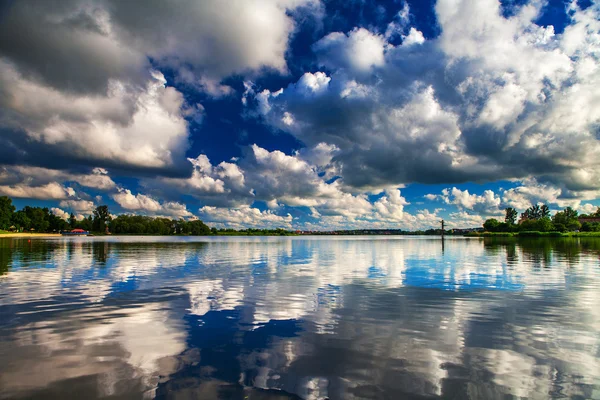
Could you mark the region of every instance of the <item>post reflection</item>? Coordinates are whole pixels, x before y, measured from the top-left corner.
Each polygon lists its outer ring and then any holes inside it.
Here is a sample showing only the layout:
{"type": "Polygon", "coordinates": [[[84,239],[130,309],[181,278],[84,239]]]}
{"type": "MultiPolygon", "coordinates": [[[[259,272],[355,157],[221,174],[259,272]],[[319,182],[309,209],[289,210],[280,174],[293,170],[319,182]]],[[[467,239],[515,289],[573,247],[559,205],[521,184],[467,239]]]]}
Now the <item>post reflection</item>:
{"type": "Polygon", "coordinates": [[[72,392],[86,398],[243,398],[264,399],[293,398],[501,398],[596,397],[600,391],[599,343],[600,313],[598,305],[600,242],[592,240],[537,239],[533,240],[444,238],[441,246],[439,238],[209,238],[196,241],[174,238],[80,238],[53,240],[0,240],[0,398],[68,398],[72,392]]]}

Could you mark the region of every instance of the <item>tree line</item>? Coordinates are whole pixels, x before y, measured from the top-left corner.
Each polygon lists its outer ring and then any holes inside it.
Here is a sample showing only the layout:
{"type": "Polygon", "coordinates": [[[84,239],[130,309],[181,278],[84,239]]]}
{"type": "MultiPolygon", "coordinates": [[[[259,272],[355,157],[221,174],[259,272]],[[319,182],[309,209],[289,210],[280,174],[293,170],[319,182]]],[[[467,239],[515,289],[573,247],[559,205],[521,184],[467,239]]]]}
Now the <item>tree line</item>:
{"type": "Polygon", "coordinates": [[[219,231],[212,230],[200,220],[177,220],[165,218],[134,215],[120,215],[112,218],[107,205],[97,206],[91,215],[78,221],[72,212],[67,220],[55,215],[46,207],[38,207],[26,206],[17,211],[10,198],[1,195],[0,200],[0,230],[15,230],[21,232],[38,232],[42,233],[66,231],[77,228],[92,232],[102,233],[135,234],[146,234],[169,235],[173,234],[192,235],[208,235],[219,231]]]}
{"type": "Polygon", "coordinates": [[[485,221],[482,227],[489,232],[520,232],[524,231],[555,232],[581,231],[588,232],[600,232],[600,223],[596,222],[580,222],[580,218],[600,218],[600,206],[594,213],[587,215],[585,214],[579,215],[577,211],[569,207],[557,212],[552,216],[548,206],[544,204],[538,204],[530,207],[522,213],[517,221],[519,215],[516,209],[511,207],[505,209],[505,217],[504,222],[492,218],[485,221]]]}
{"type": "Polygon", "coordinates": [[[0,196],[0,230],[10,230],[12,226],[18,232],[36,232],[43,233],[67,231],[76,228],[95,233],[133,234],[138,235],[243,235],[251,236],[274,235],[288,235],[292,233],[283,229],[248,229],[240,230],[211,228],[199,219],[194,220],[172,219],[166,218],[124,214],[113,217],[110,212],[108,206],[104,205],[98,206],[90,216],[77,220],[73,212],[66,220],[55,215],[46,207],[36,207],[26,206],[17,211],[10,198],[5,196],[0,196]]]}

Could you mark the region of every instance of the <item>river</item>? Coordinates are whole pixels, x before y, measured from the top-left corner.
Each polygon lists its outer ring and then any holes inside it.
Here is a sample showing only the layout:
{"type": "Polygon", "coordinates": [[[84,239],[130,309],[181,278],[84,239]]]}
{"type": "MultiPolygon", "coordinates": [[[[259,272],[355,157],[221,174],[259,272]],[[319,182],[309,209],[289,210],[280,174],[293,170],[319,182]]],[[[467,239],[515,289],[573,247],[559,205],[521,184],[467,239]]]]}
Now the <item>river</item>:
{"type": "Polygon", "coordinates": [[[110,237],[31,239],[0,239],[0,398],[55,399],[196,399],[423,399],[600,398],[600,239],[502,239],[375,236],[349,237],[110,237]]]}

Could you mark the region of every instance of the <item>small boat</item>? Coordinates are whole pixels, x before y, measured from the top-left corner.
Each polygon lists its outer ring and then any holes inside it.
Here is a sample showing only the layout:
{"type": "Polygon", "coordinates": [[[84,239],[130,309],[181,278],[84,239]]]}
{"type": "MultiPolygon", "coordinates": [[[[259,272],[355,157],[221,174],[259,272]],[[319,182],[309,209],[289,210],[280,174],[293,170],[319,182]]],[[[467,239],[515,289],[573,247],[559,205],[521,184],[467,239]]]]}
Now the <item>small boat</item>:
{"type": "Polygon", "coordinates": [[[76,228],[78,229],[73,229],[69,231],[62,231],[61,234],[67,236],[89,236],[90,234],[90,232],[82,229],[76,228]]]}

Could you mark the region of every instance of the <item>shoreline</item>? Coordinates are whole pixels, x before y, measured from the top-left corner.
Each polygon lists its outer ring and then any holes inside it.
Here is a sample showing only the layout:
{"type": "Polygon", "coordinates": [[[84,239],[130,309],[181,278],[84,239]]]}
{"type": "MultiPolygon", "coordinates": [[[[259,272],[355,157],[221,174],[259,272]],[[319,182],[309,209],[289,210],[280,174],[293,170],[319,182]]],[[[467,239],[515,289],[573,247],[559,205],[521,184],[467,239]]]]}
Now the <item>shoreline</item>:
{"type": "Polygon", "coordinates": [[[553,231],[549,232],[527,231],[520,232],[479,232],[466,234],[467,237],[479,237],[512,238],[578,238],[593,237],[600,238],[600,232],[557,232],[553,231]]]}
{"type": "MultiPolygon", "coordinates": [[[[486,237],[507,238],[533,238],[537,237],[544,238],[595,237],[600,238],[600,232],[570,232],[566,233],[558,232],[478,232],[476,233],[470,233],[462,235],[445,235],[446,238],[455,237],[461,237],[482,238],[486,237]]],[[[347,235],[341,234],[289,234],[285,235],[263,234],[238,234],[228,233],[230,234],[204,235],[164,235],[142,234],[123,234],[101,235],[95,234],[94,237],[129,237],[134,236],[157,237],[167,236],[180,237],[194,237],[198,236],[213,237],[241,236],[248,237],[250,236],[261,237],[292,236],[296,237],[309,236],[410,236],[418,236],[441,237],[440,235],[405,234],[401,235],[374,235],[364,234],[366,235],[356,234],[347,235]]],[[[33,233],[21,232],[23,233],[0,232],[0,238],[24,238],[65,237],[69,236],[58,233],[33,233]]],[[[88,235],[81,235],[86,237],[88,235]]]]}
{"type": "Polygon", "coordinates": [[[57,233],[24,233],[26,232],[18,233],[9,232],[5,233],[0,233],[0,238],[4,238],[4,237],[8,238],[15,237],[58,237],[62,236],[61,234],[57,233]]]}

